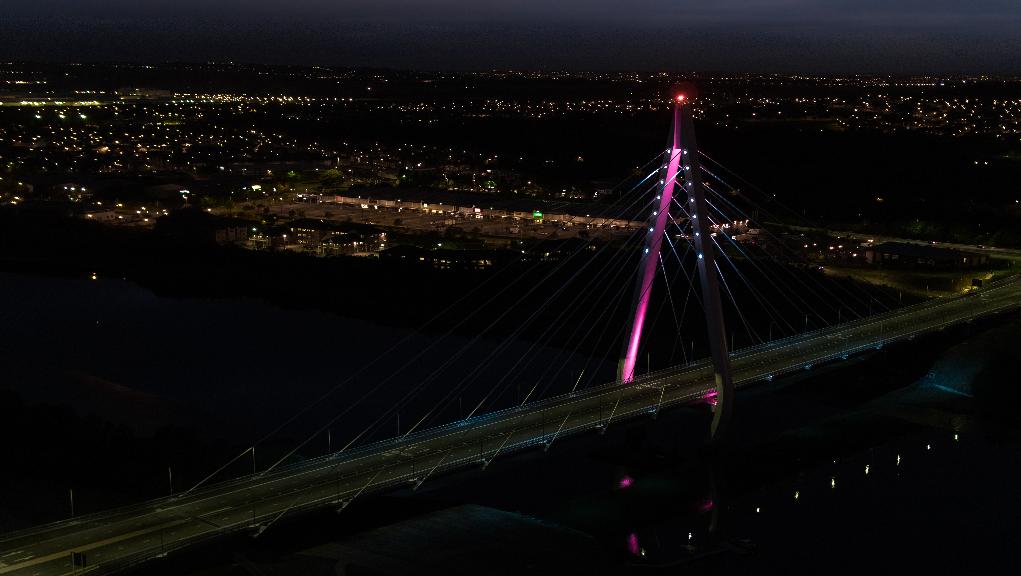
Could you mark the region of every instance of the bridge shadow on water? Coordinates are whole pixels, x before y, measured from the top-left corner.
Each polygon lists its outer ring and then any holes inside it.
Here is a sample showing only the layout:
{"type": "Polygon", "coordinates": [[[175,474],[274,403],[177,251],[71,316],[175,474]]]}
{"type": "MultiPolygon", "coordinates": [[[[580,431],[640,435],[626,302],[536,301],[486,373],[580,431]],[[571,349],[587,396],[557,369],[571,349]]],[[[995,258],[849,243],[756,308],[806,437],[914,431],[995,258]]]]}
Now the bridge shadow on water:
{"type": "Polygon", "coordinates": [[[999,319],[969,325],[889,347],[851,360],[744,390],[738,398],[730,443],[716,450],[704,443],[710,415],[708,406],[681,407],[644,420],[616,423],[603,435],[593,433],[556,443],[546,454],[539,449],[500,458],[486,470],[475,469],[432,479],[418,491],[403,490],[361,499],[340,514],[330,510],[283,520],[257,540],[238,536],[148,567],[153,574],[391,574],[436,573],[469,574],[567,573],[810,574],[826,573],[973,572],[985,568],[1015,571],[1020,557],[1014,545],[1021,526],[1021,495],[1014,489],[1021,477],[1021,419],[1013,411],[1019,395],[1012,372],[1021,322],[999,319]]]}

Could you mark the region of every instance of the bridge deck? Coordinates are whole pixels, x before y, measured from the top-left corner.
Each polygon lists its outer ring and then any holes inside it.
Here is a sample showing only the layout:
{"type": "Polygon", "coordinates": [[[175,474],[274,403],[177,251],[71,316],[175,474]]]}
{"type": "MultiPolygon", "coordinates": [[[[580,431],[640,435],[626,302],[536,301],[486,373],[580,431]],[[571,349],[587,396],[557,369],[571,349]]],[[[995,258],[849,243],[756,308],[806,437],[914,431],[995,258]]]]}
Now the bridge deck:
{"type": "MultiPolygon", "coordinates": [[[[248,476],[206,487],[190,494],[144,502],[137,505],[33,528],[0,537],[0,574],[62,575],[71,573],[70,552],[85,552],[90,573],[106,573],[144,562],[204,540],[267,523],[285,513],[327,506],[341,507],[358,496],[403,485],[416,485],[439,473],[468,466],[478,466],[500,455],[652,412],[668,406],[697,401],[711,393],[711,368],[707,361],[643,376],[630,385],[610,384],[485,415],[309,461],[261,475],[248,476]]],[[[1009,277],[982,290],[953,298],[936,300],[739,351],[731,357],[736,385],[743,386],[955,324],[1021,306],[1021,278],[1009,277]]]]}

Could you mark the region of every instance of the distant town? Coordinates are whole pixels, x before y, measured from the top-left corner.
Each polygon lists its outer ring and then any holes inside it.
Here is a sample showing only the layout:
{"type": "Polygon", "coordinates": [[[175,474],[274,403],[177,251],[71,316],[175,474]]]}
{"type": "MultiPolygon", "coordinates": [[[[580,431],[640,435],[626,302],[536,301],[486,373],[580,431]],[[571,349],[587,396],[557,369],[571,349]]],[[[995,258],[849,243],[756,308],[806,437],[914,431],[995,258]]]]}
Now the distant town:
{"type": "MultiPolygon", "coordinates": [[[[532,249],[541,241],[622,240],[645,224],[640,206],[612,213],[606,207],[646,173],[637,160],[613,165],[579,145],[568,150],[527,141],[526,127],[539,122],[547,130],[581,131],[620,118],[637,125],[670,109],[665,87],[694,77],[702,90],[695,112],[700,121],[726,133],[834,133],[893,138],[968,139],[984,143],[986,154],[963,159],[977,175],[1019,161],[1010,151],[1021,132],[1021,79],[993,77],[836,77],[638,73],[543,73],[504,71],[456,74],[232,65],[40,65],[8,63],[0,68],[0,204],[59,207],[77,218],[111,226],[154,230],[258,250],[299,252],[319,256],[360,256],[409,258],[438,267],[485,267],[500,259],[491,251],[522,252],[530,257],[551,258],[548,246],[532,249]],[[237,90],[198,91],[214,77],[237,90]],[[449,132],[462,135],[456,143],[432,136],[449,132]]],[[[784,240],[822,263],[836,258],[875,265],[901,263],[894,252],[872,258],[871,245],[822,241],[805,244],[799,234],[784,240]]],[[[885,191],[864,194],[858,206],[840,209],[841,225],[885,231],[895,225],[885,191]]],[[[983,261],[903,253],[911,261],[972,268],[983,261]]],[[[738,221],[723,223],[738,242],[764,243],[758,232],[738,221]]],[[[987,210],[1000,214],[1020,211],[1010,191],[987,210]]],[[[924,237],[924,222],[916,218],[895,226],[918,228],[924,237]]],[[[968,238],[991,234],[997,224],[991,221],[968,238]]],[[[1009,227],[1000,230],[999,243],[1012,243],[1009,227]]],[[[905,215],[921,216],[916,207],[904,206],[905,215]]],[[[606,137],[622,138],[610,124],[606,137]]]]}

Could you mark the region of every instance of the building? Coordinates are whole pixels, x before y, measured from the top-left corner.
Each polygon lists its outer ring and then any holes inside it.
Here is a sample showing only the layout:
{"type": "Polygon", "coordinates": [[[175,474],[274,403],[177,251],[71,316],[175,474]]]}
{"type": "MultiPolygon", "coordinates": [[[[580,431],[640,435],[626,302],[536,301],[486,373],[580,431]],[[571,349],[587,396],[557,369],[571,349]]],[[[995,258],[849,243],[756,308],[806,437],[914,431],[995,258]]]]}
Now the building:
{"type": "Polygon", "coordinates": [[[461,250],[429,249],[405,245],[401,245],[380,252],[380,258],[392,261],[401,261],[411,264],[418,264],[438,269],[483,270],[505,261],[509,260],[515,256],[512,252],[500,250],[461,250]]]}
{"type": "Polygon", "coordinates": [[[370,225],[327,221],[322,219],[304,218],[285,224],[286,231],[283,236],[286,240],[282,245],[303,247],[307,251],[314,252],[320,255],[339,255],[374,254],[385,248],[387,240],[386,233],[370,225]]]}
{"type": "Polygon", "coordinates": [[[949,269],[974,268],[986,266],[990,263],[988,256],[984,254],[966,252],[942,247],[895,242],[887,242],[865,248],[865,261],[873,265],[912,268],[919,267],[949,269]]]}
{"type": "Polygon", "coordinates": [[[609,214],[609,206],[597,203],[493,198],[484,195],[429,189],[383,189],[360,191],[360,195],[325,195],[320,198],[322,202],[334,203],[366,209],[389,209],[397,211],[409,210],[439,215],[449,215],[463,218],[496,219],[552,223],[570,226],[604,227],[622,229],[637,229],[646,226],[641,214],[609,214]]]}
{"type": "Polygon", "coordinates": [[[156,219],[156,232],[187,241],[212,242],[219,244],[226,244],[239,243],[246,241],[255,223],[241,219],[217,216],[194,209],[176,210],[169,215],[156,219]]]}
{"type": "Polygon", "coordinates": [[[97,210],[95,211],[89,211],[84,213],[83,216],[86,219],[99,222],[110,223],[116,222],[119,216],[115,210],[97,210]]]}

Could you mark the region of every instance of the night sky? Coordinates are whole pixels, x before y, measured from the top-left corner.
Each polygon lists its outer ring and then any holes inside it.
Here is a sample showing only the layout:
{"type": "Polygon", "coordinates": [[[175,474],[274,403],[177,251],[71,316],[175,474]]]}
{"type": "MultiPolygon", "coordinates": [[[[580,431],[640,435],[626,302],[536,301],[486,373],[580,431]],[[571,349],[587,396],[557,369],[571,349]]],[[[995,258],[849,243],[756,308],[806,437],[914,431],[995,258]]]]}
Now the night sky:
{"type": "Polygon", "coordinates": [[[0,19],[0,60],[112,61],[226,61],[436,69],[528,68],[533,69],[603,69],[813,72],[964,72],[1021,73],[1021,0],[504,0],[496,3],[477,0],[2,0],[4,16],[0,19]]]}

